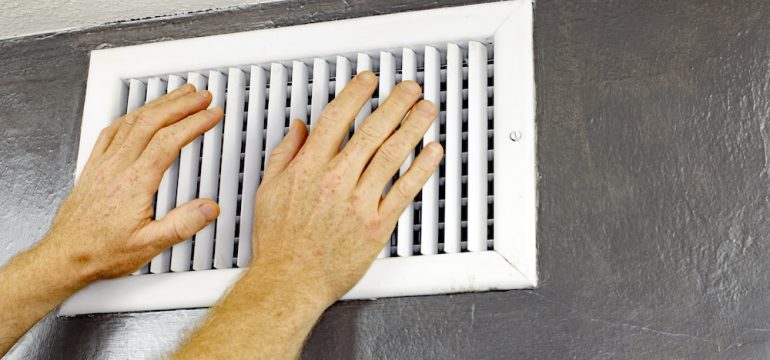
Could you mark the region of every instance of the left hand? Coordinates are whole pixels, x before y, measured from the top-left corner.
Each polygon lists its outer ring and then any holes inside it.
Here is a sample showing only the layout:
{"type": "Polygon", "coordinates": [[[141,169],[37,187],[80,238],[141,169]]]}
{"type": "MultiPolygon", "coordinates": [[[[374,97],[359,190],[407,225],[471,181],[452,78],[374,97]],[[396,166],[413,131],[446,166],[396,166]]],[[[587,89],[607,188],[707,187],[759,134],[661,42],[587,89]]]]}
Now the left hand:
{"type": "Polygon", "coordinates": [[[137,270],[166,248],[190,237],[214,220],[219,215],[219,207],[214,201],[207,199],[196,199],[178,207],[159,220],[153,221],[153,199],[165,171],[177,157],[182,147],[216,125],[223,115],[222,108],[206,109],[211,101],[211,94],[205,90],[196,92],[194,86],[188,84],[118,119],[101,133],[79,180],[58,211],[49,233],[41,244],[65,262],[65,271],[72,271],[82,287],[95,280],[119,277],[137,270]]]}

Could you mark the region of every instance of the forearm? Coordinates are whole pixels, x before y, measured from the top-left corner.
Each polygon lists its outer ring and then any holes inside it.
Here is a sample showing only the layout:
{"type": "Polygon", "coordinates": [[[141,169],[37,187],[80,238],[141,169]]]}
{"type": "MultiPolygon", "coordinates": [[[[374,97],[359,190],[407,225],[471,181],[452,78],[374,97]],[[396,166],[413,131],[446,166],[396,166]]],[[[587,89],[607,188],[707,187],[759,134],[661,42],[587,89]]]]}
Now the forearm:
{"type": "Polygon", "coordinates": [[[66,257],[44,240],[39,244],[15,257],[6,265],[0,269],[0,280],[4,293],[0,298],[0,356],[8,352],[13,345],[36,323],[84,285],[77,277],[77,273],[67,261],[66,257]]]}
{"type": "Polygon", "coordinates": [[[175,359],[223,359],[228,358],[293,359],[298,357],[304,341],[323,312],[331,303],[312,289],[302,285],[298,282],[278,276],[271,276],[271,271],[262,271],[256,266],[246,272],[221,303],[213,309],[203,325],[175,355],[175,359]]]}

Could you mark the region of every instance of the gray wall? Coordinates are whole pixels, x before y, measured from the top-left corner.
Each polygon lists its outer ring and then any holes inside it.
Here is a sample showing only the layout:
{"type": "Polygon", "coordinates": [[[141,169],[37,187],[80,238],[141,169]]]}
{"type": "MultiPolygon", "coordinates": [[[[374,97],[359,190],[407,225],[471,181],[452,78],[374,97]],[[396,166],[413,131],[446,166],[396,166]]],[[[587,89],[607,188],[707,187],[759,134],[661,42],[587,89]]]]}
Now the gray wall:
{"type": "MultiPolygon", "coordinates": [[[[540,1],[536,4],[535,17],[539,187],[539,217],[538,234],[541,286],[536,290],[343,302],[328,310],[313,334],[304,353],[307,359],[373,358],[391,359],[628,358],[770,358],[770,146],[770,4],[767,0],[593,1],[540,1]]],[[[90,49],[463,3],[459,1],[357,0],[325,1],[273,3],[232,12],[201,14],[180,19],[151,21],[0,42],[0,263],[39,239],[72,181],[90,49]]],[[[204,315],[203,309],[43,320],[9,358],[134,358],[155,356],[175,347],[182,333],[204,315]]]]}

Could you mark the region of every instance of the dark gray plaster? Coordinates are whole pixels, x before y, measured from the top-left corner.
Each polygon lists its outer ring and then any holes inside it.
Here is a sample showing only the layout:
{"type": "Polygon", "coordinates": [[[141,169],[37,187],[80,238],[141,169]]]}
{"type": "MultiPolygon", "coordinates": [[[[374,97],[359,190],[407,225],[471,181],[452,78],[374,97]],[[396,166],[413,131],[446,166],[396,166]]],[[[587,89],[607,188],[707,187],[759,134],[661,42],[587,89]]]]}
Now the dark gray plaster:
{"type": "MultiPolygon", "coordinates": [[[[535,20],[540,222],[538,226],[540,288],[533,290],[359,301],[336,304],[327,312],[309,340],[304,356],[309,359],[371,358],[386,359],[563,359],[770,358],[770,128],[770,4],[766,0],[594,1],[539,1],[536,5],[535,20]]],[[[0,264],[30,245],[43,234],[58,204],[71,186],[90,49],[465,3],[461,1],[356,0],[299,2],[279,2],[230,11],[112,25],[95,29],[1,41],[0,51],[0,264]]],[[[8,358],[15,359],[137,358],[155,357],[177,345],[183,333],[205,314],[203,309],[72,318],[45,318],[8,358]]]]}

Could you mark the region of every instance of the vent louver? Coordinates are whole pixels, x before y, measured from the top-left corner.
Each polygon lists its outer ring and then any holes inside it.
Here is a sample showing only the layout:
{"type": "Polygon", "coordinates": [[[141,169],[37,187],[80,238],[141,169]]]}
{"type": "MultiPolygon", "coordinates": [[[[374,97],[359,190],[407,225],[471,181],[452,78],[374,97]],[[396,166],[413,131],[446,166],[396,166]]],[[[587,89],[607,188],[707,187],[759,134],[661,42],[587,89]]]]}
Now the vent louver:
{"type": "Polygon", "coordinates": [[[357,117],[350,134],[400,80],[416,80],[423,88],[425,98],[440,106],[439,118],[424,137],[424,142],[440,141],[445,148],[446,158],[411,206],[401,215],[390,241],[363,280],[345,298],[364,298],[527,287],[536,285],[534,236],[535,218],[534,106],[532,66],[531,4],[525,0],[383,16],[96,51],[92,53],[78,173],[94,139],[89,137],[105,125],[102,115],[112,119],[188,82],[213,93],[212,105],[225,109],[224,120],[182,150],[179,158],[164,175],[156,199],[156,218],[196,196],[218,200],[221,208],[220,218],[195,236],[163,252],[132,276],[98,283],[73,296],[62,308],[60,314],[167,309],[206,306],[216,301],[251,259],[251,236],[255,194],[268,157],[295,118],[305,121],[311,129],[321,110],[339,92],[355,73],[371,69],[379,76],[379,89],[357,117]],[[318,42],[326,35],[365,29],[372,26],[391,26],[399,29],[393,36],[349,41],[318,48],[307,34],[314,33],[318,42]],[[209,45],[221,48],[216,60],[198,61],[185,58],[184,51],[209,45]],[[148,53],[167,62],[119,69],[114,62],[148,53]],[[514,145],[507,133],[514,131],[523,135],[514,145]],[[241,43],[255,44],[253,50],[230,46],[241,43]],[[283,45],[266,50],[274,39],[282,39],[283,45]],[[100,85],[115,89],[95,94],[100,85]],[[97,103],[98,98],[109,98],[108,105],[97,103]],[[287,47],[294,40],[302,43],[287,47]]]}

